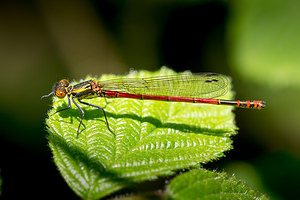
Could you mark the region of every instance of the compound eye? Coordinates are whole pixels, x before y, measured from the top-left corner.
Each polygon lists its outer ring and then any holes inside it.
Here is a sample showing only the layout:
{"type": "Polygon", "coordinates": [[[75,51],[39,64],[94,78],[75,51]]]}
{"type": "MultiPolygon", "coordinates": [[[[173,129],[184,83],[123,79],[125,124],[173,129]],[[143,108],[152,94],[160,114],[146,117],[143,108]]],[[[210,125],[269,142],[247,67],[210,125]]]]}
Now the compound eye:
{"type": "Polygon", "coordinates": [[[57,90],[56,92],[56,96],[59,98],[64,98],[66,94],[65,92],[61,90],[57,90]]]}
{"type": "Polygon", "coordinates": [[[67,87],[69,85],[69,81],[67,79],[63,79],[59,81],[60,85],[65,86],[63,87],[67,87]]]}

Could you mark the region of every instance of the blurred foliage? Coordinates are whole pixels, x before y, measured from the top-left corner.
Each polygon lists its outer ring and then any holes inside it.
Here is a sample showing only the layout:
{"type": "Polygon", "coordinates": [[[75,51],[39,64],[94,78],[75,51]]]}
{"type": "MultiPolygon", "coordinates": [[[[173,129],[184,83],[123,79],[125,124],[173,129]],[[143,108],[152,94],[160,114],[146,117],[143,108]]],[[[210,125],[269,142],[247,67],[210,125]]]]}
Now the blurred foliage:
{"type": "Polygon", "coordinates": [[[53,83],[63,78],[79,80],[87,75],[99,76],[103,73],[123,74],[131,68],[155,70],[165,64],[178,71],[190,70],[194,72],[213,71],[232,76],[237,98],[261,99],[267,101],[267,108],[259,112],[250,110],[236,110],[236,119],[240,134],[233,138],[235,149],[229,153],[227,162],[223,160],[216,162],[216,166],[233,166],[237,163],[239,167],[230,167],[231,172],[246,178],[255,176],[251,183],[269,194],[274,199],[298,197],[299,179],[300,172],[293,167],[298,165],[300,158],[300,128],[299,119],[300,107],[297,103],[300,96],[299,77],[299,11],[299,1],[293,0],[260,1],[256,0],[224,1],[225,0],[155,1],[76,0],[69,3],[56,0],[41,1],[3,0],[0,4],[0,121],[1,125],[0,144],[2,155],[0,166],[4,182],[2,199],[17,199],[24,198],[32,188],[55,199],[58,194],[66,194],[71,199],[73,194],[58,174],[54,165],[50,158],[50,151],[47,143],[44,119],[50,104],[50,100],[40,100],[41,96],[50,92],[53,83]],[[14,151],[6,154],[8,148],[14,151]],[[19,188],[19,192],[15,193],[15,188],[19,188]]]}
{"type": "MultiPolygon", "coordinates": [[[[228,28],[228,46],[230,58],[230,66],[239,84],[235,84],[236,89],[241,96],[249,96],[263,98],[267,103],[267,108],[265,112],[259,115],[256,119],[258,127],[265,130],[264,134],[249,125],[246,129],[267,146],[274,151],[283,150],[287,150],[295,153],[300,158],[300,147],[298,144],[300,140],[300,127],[298,124],[300,106],[288,102],[297,102],[300,97],[300,79],[298,78],[300,74],[300,58],[298,54],[300,46],[300,40],[298,36],[300,29],[299,23],[300,15],[298,11],[300,1],[292,0],[285,1],[281,0],[273,1],[269,0],[261,2],[261,1],[241,0],[243,1],[232,1],[230,5],[230,14],[228,28]],[[270,123],[272,126],[265,126],[270,123]]],[[[241,120],[247,119],[243,117],[241,120]]]]}
{"type": "Polygon", "coordinates": [[[300,7],[300,1],[294,0],[267,0],[263,1],[257,0],[239,0],[231,2],[231,6],[230,39],[229,45],[232,50],[232,67],[246,80],[260,83],[274,89],[275,88],[295,87],[299,88],[300,84],[300,58],[299,54],[300,48],[300,40],[299,36],[300,32],[300,14],[298,11],[300,7]]]}
{"type": "Polygon", "coordinates": [[[2,177],[0,175],[0,197],[2,194],[2,177]]]}
{"type": "Polygon", "coordinates": [[[240,179],[252,187],[261,192],[267,192],[274,199],[291,199],[295,199],[295,193],[292,191],[296,191],[299,187],[300,174],[297,172],[300,166],[300,162],[298,158],[294,156],[289,153],[282,152],[273,153],[263,154],[259,156],[246,161],[241,161],[235,160],[227,161],[222,165],[225,169],[228,174],[233,174],[239,179],[240,179]]]}
{"type": "Polygon", "coordinates": [[[168,192],[172,199],[185,200],[203,199],[207,200],[220,199],[229,199],[233,200],[238,199],[261,199],[259,200],[268,199],[267,195],[263,195],[252,189],[244,183],[240,181],[234,177],[229,177],[224,173],[218,173],[212,172],[202,169],[195,169],[178,176],[172,180],[168,187],[168,192]]]}

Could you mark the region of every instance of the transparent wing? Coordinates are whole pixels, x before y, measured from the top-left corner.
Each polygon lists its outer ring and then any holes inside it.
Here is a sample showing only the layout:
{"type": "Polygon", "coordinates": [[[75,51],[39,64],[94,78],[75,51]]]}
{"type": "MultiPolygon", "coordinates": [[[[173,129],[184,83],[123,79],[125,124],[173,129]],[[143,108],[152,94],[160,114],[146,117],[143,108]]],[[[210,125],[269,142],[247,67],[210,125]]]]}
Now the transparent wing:
{"type": "Polygon", "coordinates": [[[215,98],[224,95],[228,90],[228,84],[229,80],[226,76],[214,73],[198,73],[200,74],[182,73],[184,74],[165,76],[161,76],[146,78],[132,78],[116,79],[105,81],[100,82],[103,86],[103,90],[109,90],[122,92],[136,94],[138,94],[164,96],[190,97],[207,98],[215,98]]]}

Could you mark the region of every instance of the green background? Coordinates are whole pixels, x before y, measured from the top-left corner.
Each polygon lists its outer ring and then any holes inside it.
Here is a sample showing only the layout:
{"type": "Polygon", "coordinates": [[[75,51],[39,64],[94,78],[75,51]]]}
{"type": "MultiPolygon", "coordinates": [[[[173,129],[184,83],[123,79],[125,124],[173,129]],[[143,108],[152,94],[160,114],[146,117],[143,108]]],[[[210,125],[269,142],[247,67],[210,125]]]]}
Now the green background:
{"type": "Polygon", "coordinates": [[[233,138],[234,149],[228,152],[226,158],[203,166],[232,174],[275,199],[293,199],[298,193],[300,174],[300,132],[299,114],[300,70],[300,24],[299,1],[293,0],[284,1],[280,0],[198,1],[194,0],[184,1],[179,0],[141,1],[134,0],[120,1],[113,0],[93,1],[76,0],[69,3],[58,1],[0,1],[0,121],[1,125],[0,144],[1,152],[0,167],[3,180],[2,189],[2,199],[13,199],[43,195],[50,197],[65,196],[71,198],[76,196],[61,177],[52,160],[46,137],[45,120],[51,105],[51,99],[40,99],[41,96],[49,93],[54,83],[63,78],[77,81],[89,75],[98,76],[104,73],[125,74],[132,68],[139,69],[156,70],[165,65],[177,71],[191,70],[193,72],[204,72],[209,71],[221,73],[232,76],[236,99],[266,100],[267,108],[261,111],[239,109],[235,110],[239,134],[233,138]]]}

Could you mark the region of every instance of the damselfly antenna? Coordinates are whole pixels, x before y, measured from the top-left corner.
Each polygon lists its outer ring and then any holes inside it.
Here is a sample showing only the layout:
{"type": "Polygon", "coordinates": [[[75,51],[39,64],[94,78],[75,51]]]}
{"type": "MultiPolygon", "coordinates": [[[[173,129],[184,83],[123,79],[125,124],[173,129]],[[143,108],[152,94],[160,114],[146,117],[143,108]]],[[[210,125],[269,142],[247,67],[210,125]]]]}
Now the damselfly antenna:
{"type": "Polygon", "coordinates": [[[50,96],[53,95],[54,91],[53,91],[47,95],[44,95],[40,98],[42,99],[50,96]]]}

